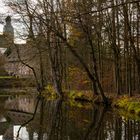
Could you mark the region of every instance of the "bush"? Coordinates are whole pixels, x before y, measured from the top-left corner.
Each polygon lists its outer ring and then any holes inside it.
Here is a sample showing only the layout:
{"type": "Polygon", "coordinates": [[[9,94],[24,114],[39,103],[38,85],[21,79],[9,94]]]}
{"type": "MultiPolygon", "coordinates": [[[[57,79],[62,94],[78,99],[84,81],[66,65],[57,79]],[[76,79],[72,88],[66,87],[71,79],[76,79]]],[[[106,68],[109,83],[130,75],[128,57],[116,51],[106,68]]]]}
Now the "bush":
{"type": "Polygon", "coordinates": [[[131,113],[135,113],[135,114],[140,116],[140,102],[133,100],[132,98],[124,97],[125,98],[118,99],[115,105],[116,106],[122,108],[131,113]]]}

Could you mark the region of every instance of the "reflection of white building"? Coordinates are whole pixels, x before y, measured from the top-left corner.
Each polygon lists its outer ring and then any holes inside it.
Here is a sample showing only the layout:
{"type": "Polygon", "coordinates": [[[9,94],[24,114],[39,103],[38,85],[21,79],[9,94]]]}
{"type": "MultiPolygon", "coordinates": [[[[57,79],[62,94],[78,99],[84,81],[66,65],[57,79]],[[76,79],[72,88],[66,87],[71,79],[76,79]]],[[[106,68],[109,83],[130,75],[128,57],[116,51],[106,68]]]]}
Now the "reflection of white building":
{"type": "Polygon", "coordinates": [[[13,130],[13,126],[12,125],[10,126],[9,127],[3,136],[3,140],[14,140],[13,130]]]}
{"type": "MultiPolygon", "coordinates": [[[[0,135],[2,136],[2,140],[14,140],[17,135],[18,130],[21,124],[25,123],[33,117],[33,115],[35,108],[35,104],[36,100],[32,98],[28,97],[18,97],[11,99],[9,96],[8,100],[5,101],[5,109],[7,110],[5,116],[9,118],[10,120],[10,125],[8,121],[2,116],[0,116],[0,135]]],[[[27,132],[25,127],[23,127],[19,136],[26,140],[26,139],[29,140],[29,136],[28,132],[27,132]]]]}
{"type": "Polygon", "coordinates": [[[11,99],[9,98],[5,103],[5,108],[9,110],[19,111],[23,112],[30,113],[30,114],[34,112],[35,104],[36,100],[35,102],[35,99],[28,97],[29,98],[25,97],[16,97],[18,98],[11,99]]]}

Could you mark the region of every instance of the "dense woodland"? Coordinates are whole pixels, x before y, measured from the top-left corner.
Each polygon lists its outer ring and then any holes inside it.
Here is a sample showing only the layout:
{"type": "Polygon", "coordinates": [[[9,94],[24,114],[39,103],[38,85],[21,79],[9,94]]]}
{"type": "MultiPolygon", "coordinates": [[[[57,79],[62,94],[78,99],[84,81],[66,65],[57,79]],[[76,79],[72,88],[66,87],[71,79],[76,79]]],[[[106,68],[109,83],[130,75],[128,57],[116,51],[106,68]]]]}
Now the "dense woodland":
{"type": "Polygon", "coordinates": [[[46,86],[50,85],[54,87],[58,95],[62,95],[63,92],[71,90],[78,90],[93,91],[93,94],[102,96],[103,101],[106,102],[106,98],[105,93],[110,93],[117,95],[127,94],[131,96],[140,91],[140,18],[140,4],[139,0],[66,0],[40,0],[32,1],[34,0],[12,1],[9,0],[5,2],[12,10],[23,19],[18,22],[22,22],[26,27],[27,34],[21,35],[21,38],[27,37],[27,46],[37,50],[32,52],[35,56],[31,59],[37,63],[34,65],[30,65],[27,60],[26,62],[21,59],[20,54],[18,56],[21,63],[29,67],[33,72],[39,92],[42,92],[46,86]]]}

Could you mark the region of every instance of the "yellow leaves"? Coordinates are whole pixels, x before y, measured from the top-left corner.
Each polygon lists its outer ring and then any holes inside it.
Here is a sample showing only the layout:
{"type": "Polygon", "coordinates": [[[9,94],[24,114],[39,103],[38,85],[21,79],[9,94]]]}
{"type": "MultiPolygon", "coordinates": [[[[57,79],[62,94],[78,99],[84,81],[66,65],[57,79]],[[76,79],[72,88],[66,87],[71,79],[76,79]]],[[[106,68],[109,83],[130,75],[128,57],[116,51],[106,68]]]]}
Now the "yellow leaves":
{"type": "Polygon", "coordinates": [[[126,109],[127,105],[129,99],[127,97],[123,97],[125,98],[120,99],[117,101],[117,105],[122,108],[125,107],[126,109]]]}
{"type": "Polygon", "coordinates": [[[70,35],[74,36],[79,35],[77,36],[81,35],[81,31],[76,27],[71,25],[69,25],[70,33],[70,35]]]}
{"type": "Polygon", "coordinates": [[[87,84],[91,82],[89,80],[85,80],[84,79],[83,84],[87,84]]]}
{"type": "Polygon", "coordinates": [[[79,91],[80,92],[76,91],[72,90],[71,92],[70,90],[69,97],[69,98],[74,99],[78,97],[79,98],[81,98],[82,97],[84,93],[83,93],[79,91]]]}
{"type": "Polygon", "coordinates": [[[82,32],[78,31],[79,30],[75,30],[71,33],[73,33],[72,37],[73,36],[78,38],[82,36],[82,32]]]}
{"type": "Polygon", "coordinates": [[[91,121],[87,120],[83,120],[84,122],[89,123],[91,121]]]}
{"type": "Polygon", "coordinates": [[[48,99],[56,99],[57,97],[56,91],[55,90],[53,86],[52,85],[48,85],[44,88],[46,89],[42,92],[42,95],[48,99]]]}
{"type": "Polygon", "coordinates": [[[52,85],[46,85],[48,86],[44,88],[49,92],[52,93],[56,92],[55,91],[55,90],[52,85]]]}

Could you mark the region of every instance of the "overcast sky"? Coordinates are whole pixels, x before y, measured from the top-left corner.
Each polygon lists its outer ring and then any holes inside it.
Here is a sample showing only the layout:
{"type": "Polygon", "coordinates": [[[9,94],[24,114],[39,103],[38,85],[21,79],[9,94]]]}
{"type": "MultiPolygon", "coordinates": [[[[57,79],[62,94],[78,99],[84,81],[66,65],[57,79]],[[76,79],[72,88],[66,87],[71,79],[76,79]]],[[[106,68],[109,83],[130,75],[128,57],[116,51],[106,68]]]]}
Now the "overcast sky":
{"type": "Polygon", "coordinates": [[[4,6],[3,0],[0,0],[0,13],[4,13],[8,12],[9,9],[8,8],[4,6]]]}
{"type": "MultiPolygon", "coordinates": [[[[7,14],[8,12],[8,8],[4,6],[3,0],[0,0],[0,21],[2,21],[2,16],[3,14],[7,14]]],[[[4,31],[3,30],[3,26],[4,25],[0,24],[0,32],[4,31]]]]}

